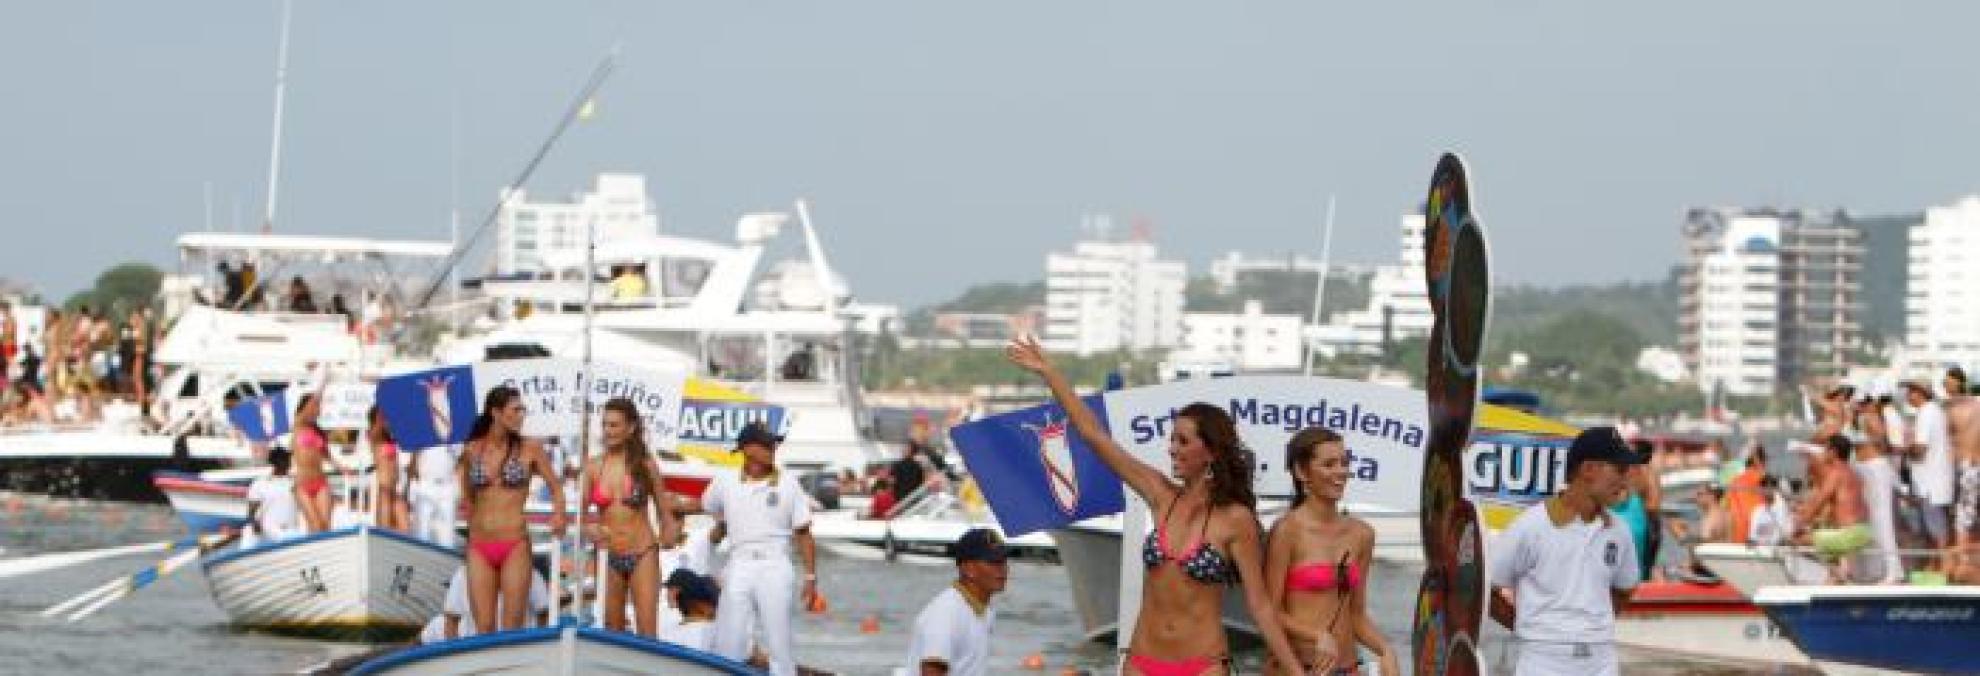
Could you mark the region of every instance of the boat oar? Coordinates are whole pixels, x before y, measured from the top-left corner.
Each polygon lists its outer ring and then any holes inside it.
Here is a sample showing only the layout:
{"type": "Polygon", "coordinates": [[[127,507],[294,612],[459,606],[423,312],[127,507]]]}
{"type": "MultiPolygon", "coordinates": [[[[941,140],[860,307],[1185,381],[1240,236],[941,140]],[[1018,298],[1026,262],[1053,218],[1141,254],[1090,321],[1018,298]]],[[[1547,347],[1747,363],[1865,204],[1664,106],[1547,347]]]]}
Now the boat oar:
{"type": "Polygon", "coordinates": [[[0,578],[36,573],[113,557],[161,551],[170,548],[174,543],[168,540],[156,542],[112,547],[90,550],[73,551],[0,560],[0,578]]]}
{"type": "Polygon", "coordinates": [[[229,534],[216,540],[196,538],[170,543],[169,549],[187,548],[186,550],[130,575],[120,577],[42,611],[42,617],[66,616],[67,621],[74,622],[163,578],[186,564],[208,549],[223,546],[236,538],[238,534],[229,534]]]}

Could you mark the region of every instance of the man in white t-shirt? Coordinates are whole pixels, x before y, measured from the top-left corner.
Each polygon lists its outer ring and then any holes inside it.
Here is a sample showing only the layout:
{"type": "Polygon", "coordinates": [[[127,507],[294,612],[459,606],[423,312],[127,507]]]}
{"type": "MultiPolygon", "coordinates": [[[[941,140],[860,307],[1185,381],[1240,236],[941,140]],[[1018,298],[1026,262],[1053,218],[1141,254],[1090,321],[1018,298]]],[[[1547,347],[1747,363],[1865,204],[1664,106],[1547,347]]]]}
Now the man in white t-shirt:
{"type": "MultiPolygon", "coordinates": [[[[477,631],[471,614],[464,566],[459,568],[449,581],[443,603],[442,614],[435,617],[424,627],[419,637],[420,643],[432,643],[475,635],[477,631]]],[[[541,574],[532,569],[529,593],[531,611],[525,619],[525,627],[540,626],[543,617],[548,608],[548,583],[541,574]]],[[[498,598],[498,616],[500,611],[498,598]]]]}
{"type": "Polygon", "coordinates": [[[659,639],[706,652],[712,652],[715,621],[717,614],[720,591],[712,579],[686,569],[677,569],[667,579],[663,586],[663,592],[669,600],[668,606],[680,609],[679,621],[663,624],[659,633],[659,639]]]}
{"type": "Polygon", "coordinates": [[[990,603],[993,596],[1003,590],[1008,579],[1006,552],[996,530],[977,528],[964,533],[951,547],[959,572],[956,582],[936,595],[916,617],[910,641],[908,663],[903,672],[911,676],[981,676],[988,672],[995,612],[990,603]]]}
{"type": "Polygon", "coordinates": [[[1761,479],[1760,488],[1763,493],[1763,502],[1755,507],[1748,521],[1750,531],[1744,536],[1748,545],[1761,546],[1775,546],[1784,543],[1792,530],[1785,521],[1784,514],[1777,495],[1778,481],[1774,476],[1767,476],[1761,479]]]}
{"type": "Polygon", "coordinates": [[[1916,460],[1912,467],[1912,479],[1919,498],[1923,529],[1933,547],[1942,549],[1950,545],[1951,533],[1949,516],[1955,495],[1955,469],[1952,445],[1943,405],[1935,400],[1930,387],[1923,382],[1909,381],[1904,384],[1907,401],[1916,412],[1908,439],[1909,453],[1916,460]]]}
{"type": "Polygon", "coordinates": [[[411,464],[409,489],[414,531],[416,536],[444,547],[454,547],[457,538],[456,525],[460,494],[456,479],[455,468],[458,456],[453,447],[443,445],[420,450],[415,453],[411,464]]]}
{"type": "Polygon", "coordinates": [[[1520,647],[1516,673],[1522,676],[1567,674],[1613,676],[1620,670],[1614,642],[1615,615],[1639,581],[1639,569],[1630,528],[1603,508],[1625,488],[1626,467],[1645,463],[1648,459],[1632,451],[1612,426],[1585,429],[1571,444],[1566,463],[1568,483],[1558,494],[1528,509],[1489,544],[1488,571],[1492,587],[1491,608],[1493,618],[1514,630],[1520,647]]]}
{"type": "Polygon", "coordinates": [[[810,500],[794,479],[777,472],[774,453],[781,440],[760,423],[749,423],[738,436],[738,449],[745,458],[739,475],[721,475],[711,482],[699,501],[687,500],[688,511],[702,510],[722,522],[729,551],[721,579],[722,585],[712,653],[743,662],[749,657],[751,634],[761,631],[759,643],[768,658],[769,672],[775,676],[792,676],[797,673],[793,649],[792,617],[795,576],[789,560],[794,547],[805,569],[801,597],[808,605],[817,597],[816,548],[809,529],[811,517],[810,500]]]}
{"type": "Polygon", "coordinates": [[[256,543],[278,540],[293,536],[297,530],[297,506],[292,488],[294,479],[289,475],[291,456],[287,448],[277,447],[270,450],[268,460],[272,469],[269,475],[255,479],[250,485],[246,497],[247,502],[250,537],[243,540],[243,547],[252,546],[256,543]]]}

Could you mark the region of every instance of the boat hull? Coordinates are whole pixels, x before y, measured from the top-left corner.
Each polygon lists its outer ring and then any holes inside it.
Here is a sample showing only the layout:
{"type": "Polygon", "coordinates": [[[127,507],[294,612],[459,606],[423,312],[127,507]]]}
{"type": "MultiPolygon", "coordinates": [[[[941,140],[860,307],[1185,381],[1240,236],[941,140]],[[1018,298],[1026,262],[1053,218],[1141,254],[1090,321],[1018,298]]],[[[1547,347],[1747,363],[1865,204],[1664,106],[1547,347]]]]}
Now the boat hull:
{"type": "Polygon", "coordinates": [[[252,630],[362,640],[390,640],[415,634],[427,620],[440,612],[446,584],[462,561],[458,552],[392,532],[360,527],[326,532],[215,554],[201,561],[213,598],[236,626],[252,630]]]}
{"type": "Polygon", "coordinates": [[[1754,600],[1807,655],[1825,664],[1846,665],[1850,670],[1873,669],[1928,673],[1973,673],[1980,670],[1980,651],[1974,644],[1980,637],[1980,586],[1919,587],[1911,586],[1795,586],[1763,588],[1754,600]]]}
{"type": "Polygon", "coordinates": [[[1820,583],[1826,578],[1827,570],[1814,560],[1787,550],[1773,547],[1760,547],[1729,543],[1707,543],[1694,546],[1693,553],[1697,560],[1721,580],[1732,586],[1741,594],[1750,599],[1765,587],[1820,583]]]}
{"type": "Polygon", "coordinates": [[[236,483],[209,480],[195,474],[161,471],[153,475],[153,485],[163,494],[175,513],[193,533],[213,532],[225,528],[240,528],[247,522],[247,487],[236,483]]]}
{"type": "Polygon", "coordinates": [[[354,676],[414,676],[464,674],[543,675],[590,674],[642,674],[729,675],[761,673],[742,664],[696,650],[625,633],[570,627],[559,627],[491,633],[417,647],[369,660],[348,672],[354,676]]]}
{"type": "Polygon", "coordinates": [[[1757,665],[1810,665],[1809,660],[1758,607],[1731,585],[1651,582],[1639,585],[1629,604],[1618,617],[1615,634],[1619,644],[1656,651],[1757,665]]]}

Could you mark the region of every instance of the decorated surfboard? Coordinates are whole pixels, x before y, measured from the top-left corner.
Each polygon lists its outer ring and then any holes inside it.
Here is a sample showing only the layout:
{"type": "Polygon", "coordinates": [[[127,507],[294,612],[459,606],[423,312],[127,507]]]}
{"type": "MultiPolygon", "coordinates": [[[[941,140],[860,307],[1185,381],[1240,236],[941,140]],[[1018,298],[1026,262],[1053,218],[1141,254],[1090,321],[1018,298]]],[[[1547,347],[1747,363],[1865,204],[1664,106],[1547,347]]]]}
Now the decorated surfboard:
{"type": "Polygon", "coordinates": [[[1477,649],[1486,596],[1480,512],[1467,496],[1464,460],[1478,407],[1479,365],[1489,312],[1490,284],[1486,244],[1474,207],[1467,171],[1461,157],[1447,153],[1441,157],[1433,173],[1425,206],[1424,243],[1426,282],[1434,321],[1427,348],[1426,389],[1429,427],[1421,484],[1421,524],[1426,566],[1419,588],[1412,633],[1413,669],[1417,674],[1470,675],[1484,673],[1477,649]]]}

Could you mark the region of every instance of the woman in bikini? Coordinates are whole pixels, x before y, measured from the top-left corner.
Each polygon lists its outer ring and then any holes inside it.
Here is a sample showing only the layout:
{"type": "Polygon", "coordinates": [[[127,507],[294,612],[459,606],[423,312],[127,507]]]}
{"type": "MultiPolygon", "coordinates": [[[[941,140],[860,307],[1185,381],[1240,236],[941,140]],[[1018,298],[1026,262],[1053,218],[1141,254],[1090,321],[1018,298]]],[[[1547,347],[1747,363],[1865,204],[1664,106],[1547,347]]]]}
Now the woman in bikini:
{"type": "Polygon", "coordinates": [[[1139,615],[1128,648],[1126,673],[1147,676],[1191,676],[1233,673],[1220,611],[1226,586],[1239,586],[1273,659],[1285,664],[1298,663],[1260,578],[1262,554],[1252,492],[1250,458],[1241,446],[1233,421],[1225,411],[1209,404],[1194,403],[1176,412],[1170,438],[1171,470],[1181,483],[1171,481],[1161,470],[1137,460],[1115,443],[1096,415],[1083,402],[1032,337],[1020,337],[1007,348],[1007,357],[1015,364],[1042,377],[1082,439],[1161,517],[1141,549],[1146,572],[1139,615]]]}
{"type": "Polygon", "coordinates": [[[294,478],[293,491],[307,530],[310,534],[330,529],[333,507],[333,501],[325,468],[328,452],[326,436],[317,423],[320,407],[320,397],[316,392],[302,395],[296,410],[293,435],[292,471],[294,478]]]}
{"type": "Polygon", "coordinates": [[[533,473],[548,485],[553,507],[550,523],[553,532],[562,533],[565,523],[565,499],[555,469],[539,441],[526,440],[520,435],[525,414],[519,391],[507,385],[491,389],[464,445],[457,472],[468,517],[468,549],[466,559],[470,611],[477,627],[497,627],[501,630],[521,629],[529,609],[528,595],[531,576],[531,555],[524,511],[533,473]],[[496,617],[498,595],[502,617],[496,617]]]}
{"type": "Polygon", "coordinates": [[[367,436],[372,455],[375,486],[373,503],[375,524],[382,528],[404,532],[409,530],[408,508],[400,489],[399,449],[387,422],[380,409],[375,404],[368,413],[369,426],[367,436]]]}
{"type": "Polygon", "coordinates": [[[1366,592],[1376,534],[1367,523],[1342,513],[1339,508],[1349,476],[1348,454],[1340,434],[1317,427],[1299,431],[1286,446],[1286,465],[1295,482],[1295,499],[1287,514],[1275,523],[1268,537],[1264,574],[1265,582],[1303,668],[1291,671],[1276,661],[1268,664],[1268,675],[1312,671],[1336,674],[1359,674],[1356,645],[1366,645],[1378,655],[1381,674],[1401,674],[1397,657],[1367,611],[1366,592]]]}
{"type": "Polygon", "coordinates": [[[585,529],[587,537],[602,548],[609,571],[604,582],[604,624],[609,631],[624,631],[626,620],[624,610],[630,588],[637,634],[657,638],[657,607],[659,583],[658,543],[671,542],[676,520],[656,461],[645,444],[643,427],[637,410],[630,399],[616,398],[605,403],[601,421],[606,452],[601,457],[589,460],[585,474],[591,481],[584,500],[597,512],[598,521],[585,529]],[[659,529],[649,515],[648,504],[658,506],[659,529]]]}

